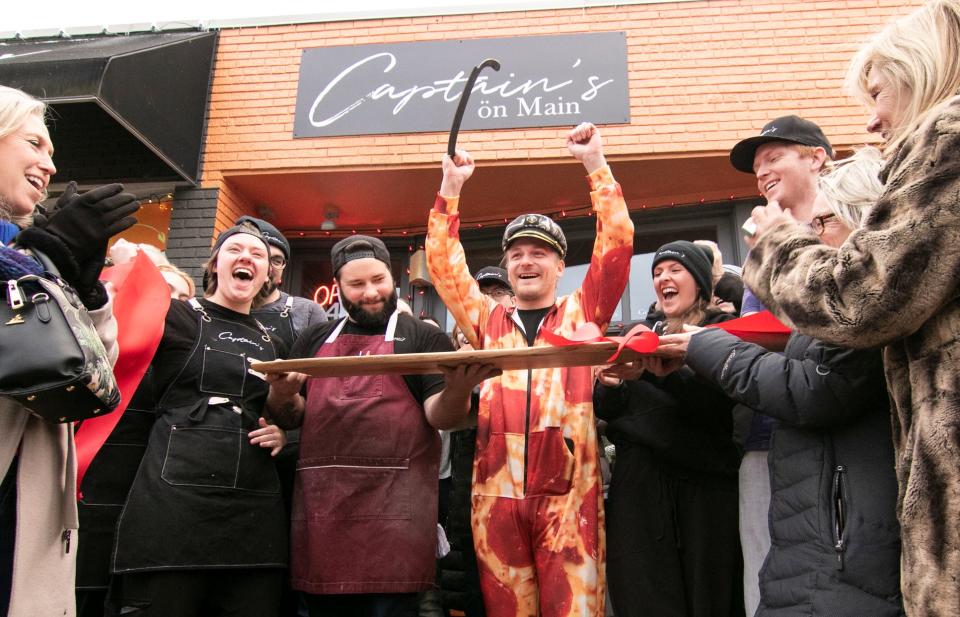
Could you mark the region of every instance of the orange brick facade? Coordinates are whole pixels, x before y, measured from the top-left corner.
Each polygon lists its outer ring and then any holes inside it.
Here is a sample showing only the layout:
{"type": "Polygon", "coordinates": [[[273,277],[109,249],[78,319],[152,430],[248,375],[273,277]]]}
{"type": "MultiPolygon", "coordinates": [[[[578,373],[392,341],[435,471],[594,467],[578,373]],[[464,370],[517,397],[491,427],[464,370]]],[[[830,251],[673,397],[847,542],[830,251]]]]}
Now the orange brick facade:
{"type": "MultiPolygon", "coordinates": [[[[841,79],[847,62],[858,44],[892,18],[921,3],[916,0],[796,0],[772,3],[761,0],[708,0],[703,2],[650,4],[578,9],[353,21],[223,30],[216,59],[204,161],[204,186],[216,183],[232,171],[433,164],[448,136],[435,133],[394,136],[292,139],[292,120],[301,51],[306,48],[339,45],[607,31],[627,31],[632,123],[606,130],[611,156],[681,156],[690,152],[724,151],[774,115],[798,111],[820,124],[840,145],[864,142],[864,111],[841,93],[841,79]]],[[[555,148],[544,149],[543,143],[561,133],[553,128],[498,132],[491,141],[486,134],[464,133],[460,143],[487,158],[541,159],[557,156],[555,148]]]]}

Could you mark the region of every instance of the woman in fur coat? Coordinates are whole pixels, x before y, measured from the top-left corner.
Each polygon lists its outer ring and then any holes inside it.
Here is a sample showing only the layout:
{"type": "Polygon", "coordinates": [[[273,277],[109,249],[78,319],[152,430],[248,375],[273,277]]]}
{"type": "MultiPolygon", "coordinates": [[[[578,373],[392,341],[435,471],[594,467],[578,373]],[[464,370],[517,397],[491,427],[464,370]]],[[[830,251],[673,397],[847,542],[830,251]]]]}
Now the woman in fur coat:
{"type": "Polygon", "coordinates": [[[816,236],[773,203],[754,210],[757,238],[745,269],[745,281],[765,305],[802,333],[838,345],[856,348],[883,347],[885,375],[893,409],[893,433],[899,489],[898,510],[902,531],[902,590],[908,615],[928,617],[960,614],[960,307],[960,75],[960,0],[934,0],[889,26],[857,53],[848,71],[849,88],[874,109],[867,128],[885,138],[884,191],[860,228],[837,249],[821,245],[816,236]]]}

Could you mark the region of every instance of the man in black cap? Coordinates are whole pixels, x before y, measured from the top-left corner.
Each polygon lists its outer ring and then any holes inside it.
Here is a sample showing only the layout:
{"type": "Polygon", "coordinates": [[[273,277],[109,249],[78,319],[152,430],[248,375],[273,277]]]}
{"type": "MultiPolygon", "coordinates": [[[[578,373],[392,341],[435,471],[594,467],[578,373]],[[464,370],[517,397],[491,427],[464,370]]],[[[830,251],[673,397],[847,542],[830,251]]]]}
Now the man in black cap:
{"type": "MultiPolygon", "coordinates": [[[[483,382],[478,409],[477,452],[474,463],[472,525],[486,610],[493,615],[539,615],[543,617],[601,617],[604,612],[604,539],[602,521],[602,491],[592,399],[593,376],[590,366],[506,371],[503,376],[483,382]]],[[[509,283],[516,296],[516,307],[506,308],[485,297],[469,272],[459,236],[459,199],[461,188],[474,172],[473,159],[464,150],[443,158],[443,181],[430,215],[426,249],[431,277],[441,298],[475,348],[505,350],[547,345],[546,330],[569,338],[588,321],[605,330],[626,286],[633,245],[633,226],[620,189],[605,161],[600,133],[594,125],[585,122],[566,134],[566,148],[587,170],[598,229],[589,268],[582,285],[569,295],[557,298],[557,284],[564,271],[567,243],[562,229],[549,217],[539,214],[520,215],[505,228],[502,245],[509,283]]]]}
{"type": "MultiPolygon", "coordinates": [[[[266,406],[279,425],[289,428],[303,425],[292,516],[291,577],[293,587],[303,592],[312,617],[332,615],[391,615],[416,617],[419,593],[434,586],[437,537],[438,471],[441,445],[437,430],[455,428],[467,411],[471,391],[478,382],[499,372],[477,364],[446,370],[443,375],[374,375],[306,380],[305,396],[300,394],[306,375],[294,373],[267,376],[272,385],[266,406]]],[[[290,355],[294,358],[357,356],[452,351],[452,343],[443,331],[397,310],[397,293],[388,249],[378,238],[356,235],[337,242],[331,250],[332,266],[347,318],[309,327],[297,340],[290,355]]]]}
{"type": "MultiPolygon", "coordinates": [[[[731,164],[739,171],[756,175],[759,192],[769,202],[774,201],[784,208],[789,208],[795,218],[802,223],[810,223],[817,194],[819,177],[834,154],[830,143],[818,125],[794,115],[777,118],[766,124],[758,135],[742,140],[733,147],[730,153],[731,164]]],[[[770,547],[769,523],[770,485],[767,459],[773,422],[770,418],[753,412],[743,405],[738,405],[734,412],[742,421],[750,417],[750,426],[744,447],[745,451],[739,477],[741,542],[744,560],[744,597],[747,613],[753,615],[759,603],[759,570],[770,547]]],[[[741,315],[748,315],[766,309],[748,288],[744,288],[741,315]]]]}
{"type": "Polygon", "coordinates": [[[502,268],[492,266],[481,268],[476,274],[475,279],[479,286],[480,292],[485,295],[489,296],[508,309],[515,305],[515,297],[509,281],[507,272],[502,268]]]}
{"type": "Polygon", "coordinates": [[[270,252],[270,273],[265,287],[268,294],[264,300],[256,305],[251,314],[267,328],[271,335],[280,338],[289,350],[300,331],[311,325],[327,321],[327,316],[322,307],[310,299],[292,296],[280,290],[285,269],[289,263],[291,252],[289,242],[275,226],[264,220],[248,216],[241,216],[235,224],[248,223],[259,229],[262,236],[267,240],[270,252]]]}
{"type": "Polygon", "coordinates": [[[782,208],[789,208],[796,219],[808,223],[817,191],[817,180],[827,162],[833,158],[834,152],[829,142],[818,125],[794,115],[778,117],[765,125],[759,135],[742,140],[734,146],[730,153],[731,163],[737,170],[756,175],[759,193],[769,201],[776,200],[782,208]]]}

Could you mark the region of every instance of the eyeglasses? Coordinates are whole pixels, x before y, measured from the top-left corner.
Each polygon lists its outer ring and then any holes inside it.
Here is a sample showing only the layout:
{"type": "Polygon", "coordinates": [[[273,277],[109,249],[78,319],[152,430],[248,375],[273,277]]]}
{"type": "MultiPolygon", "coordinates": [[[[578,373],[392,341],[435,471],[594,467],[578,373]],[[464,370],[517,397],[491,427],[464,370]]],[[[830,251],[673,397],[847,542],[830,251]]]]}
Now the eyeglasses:
{"type": "Polygon", "coordinates": [[[485,294],[497,300],[507,297],[512,297],[513,293],[504,289],[495,289],[485,294]]]}
{"type": "Polygon", "coordinates": [[[811,221],[811,226],[814,232],[819,236],[820,236],[824,233],[827,221],[837,218],[835,213],[831,213],[820,216],[814,217],[811,221]]]}
{"type": "Polygon", "coordinates": [[[269,261],[272,266],[276,268],[281,269],[285,267],[287,262],[283,257],[279,255],[275,255],[270,257],[269,261]]]}

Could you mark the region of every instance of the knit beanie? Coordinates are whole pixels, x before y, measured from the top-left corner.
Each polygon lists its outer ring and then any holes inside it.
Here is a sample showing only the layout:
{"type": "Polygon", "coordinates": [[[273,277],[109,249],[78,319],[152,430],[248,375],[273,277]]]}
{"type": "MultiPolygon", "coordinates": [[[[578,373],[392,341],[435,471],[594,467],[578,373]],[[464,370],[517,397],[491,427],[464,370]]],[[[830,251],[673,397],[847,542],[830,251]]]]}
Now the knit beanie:
{"type": "Polygon", "coordinates": [[[713,255],[707,247],[697,245],[688,241],[680,240],[665,244],[656,251],[651,267],[651,273],[658,263],[667,260],[673,260],[678,262],[690,273],[698,288],[698,296],[709,302],[712,297],[713,290],[712,281],[712,271],[713,255]]]}

